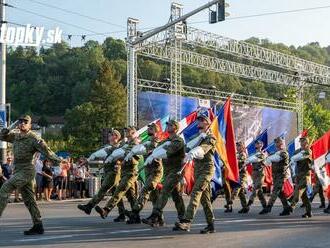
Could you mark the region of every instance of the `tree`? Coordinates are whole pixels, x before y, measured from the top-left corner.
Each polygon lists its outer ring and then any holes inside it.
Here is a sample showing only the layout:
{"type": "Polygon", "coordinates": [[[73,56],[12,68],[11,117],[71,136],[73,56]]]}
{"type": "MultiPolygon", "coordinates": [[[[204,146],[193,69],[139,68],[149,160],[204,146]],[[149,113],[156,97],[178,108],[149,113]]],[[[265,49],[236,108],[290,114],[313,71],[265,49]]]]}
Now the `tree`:
{"type": "Polygon", "coordinates": [[[326,132],[330,129],[330,111],[326,109],[323,108],[320,104],[316,103],[310,103],[304,105],[304,129],[309,129],[309,136],[314,140],[315,140],[320,137],[326,132]]]}

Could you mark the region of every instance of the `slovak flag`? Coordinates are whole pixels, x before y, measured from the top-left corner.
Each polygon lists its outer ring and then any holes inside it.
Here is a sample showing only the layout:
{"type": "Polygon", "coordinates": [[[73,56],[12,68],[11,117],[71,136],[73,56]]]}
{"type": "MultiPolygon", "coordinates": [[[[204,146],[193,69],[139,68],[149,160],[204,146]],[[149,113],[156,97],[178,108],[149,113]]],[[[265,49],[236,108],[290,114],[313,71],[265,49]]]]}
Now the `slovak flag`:
{"type": "Polygon", "coordinates": [[[212,189],[213,193],[217,191],[222,185],[222,180],[221,169],[223,163],[225,167],[225,178],[230,181],[234,183],[239,184],[239,172],[238,163],[236,157],[236,148],[235,139],[231,109],[231,105],[230,96],[228,98],[211,124],[210,128],[217,141],[216,145],[216,149],[214,158],[215,164],[215,174],[212,180],[212,189]]]}
{"type": "Polygon", "coordinates": [[[312,156],[314,160],[314,166],[315,172],[317,175],[323,187],[324,191],[326,191],[328,199],[330,199],[330,130],[327,132],[320,138],[313,143],[311,147],[312,151],[312,156]]]}

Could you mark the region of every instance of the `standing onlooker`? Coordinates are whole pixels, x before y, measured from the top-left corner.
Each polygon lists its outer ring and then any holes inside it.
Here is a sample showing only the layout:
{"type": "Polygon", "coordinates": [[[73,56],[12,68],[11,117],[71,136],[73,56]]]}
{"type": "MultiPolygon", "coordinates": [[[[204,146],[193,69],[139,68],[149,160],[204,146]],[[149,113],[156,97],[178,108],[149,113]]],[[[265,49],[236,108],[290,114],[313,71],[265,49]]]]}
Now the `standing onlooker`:
{"type": "Polygon", "coordinates": [[[55,179],[55,187],[59,186],[58,187],[57,195],[59,200],[65,200],[66,198],[67,180],[67,173],[70,168],[70,166],[66,160],[63,160],[60,165],[59,172],[59,173],[55,179]]]}
{"type": "Polygon", "coordinates": [[[52,192],[53,186],[53,179],[52,164],[53,164],[51,160],[45,159],[43,163],[42,173],[43,175],[42,183],[44,192],[45,199],[46,201],[50,201],[50,197],[52,192]]]}
{"type": "Polygon", "coordinates": [[[43,178],[42,170],[43,166],[43,163],[40,158],[41,153],[36,153],[34,159],[35,168],[36,172],[36,199],[38,200],[42,200],[43,184],[42,186],[43,178]]]}
{"type": "Polygon", "coordinates": [[[87,169],[83,160],[79,160],[83,162],[82,163],[77,165],[77,167],[75,173],[76,182],[77,196],[79,196],[81,197],[79,198],[85,198],[86,186],[86,181],[85,183],[86,177],[88,173],[87,169]],[[79,195],[78,195],[78,191],[79,191],[79,195]]]}

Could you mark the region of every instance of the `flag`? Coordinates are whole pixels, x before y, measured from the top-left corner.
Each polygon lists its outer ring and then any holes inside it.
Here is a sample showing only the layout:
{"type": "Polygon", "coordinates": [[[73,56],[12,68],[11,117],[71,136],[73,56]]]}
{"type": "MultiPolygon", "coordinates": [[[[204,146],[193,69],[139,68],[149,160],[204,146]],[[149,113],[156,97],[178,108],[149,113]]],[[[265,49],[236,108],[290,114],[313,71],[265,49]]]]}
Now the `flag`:
{"type": "Polygon", "coordinates": [[[252,154],[256,153],[255,145],[256,141],[262,141],[264,145],[262,149],[266,148],[268,145],[268,129],[266,129],[256,137],[251,143],[247,145],[246,149],[249,156],[254,155],[252,154]]]}
{"type": "Polygon", "coordinates": [[[300,141],[299,143],[300,138],[305,137],[308,135],[308,131],[307,130],[303,130],[301,134],[299,134],[296,138],[289,142],[289,144],[287,146],[288,151],[290,158],[294,155],[295,151],[298,151],[296,150],[300,149],[300,141]]]}
{"type": "Polygon", "coordinates": [[[324,191],[326,191],[328,199],[330,199],[330,165],[328,161],[325,159],[328,158],[329,160],[330,152],[330,130],[327,132],[320,138],[313,143],[311,147],[312,151],[312,156],[314,160],[314,169],[323,187],[324,191]]]}
{"type": "Polygon", "coordinates": [[[230,96],[226,101],[213,121],[210,128],[217,141],[216,145],[216,149],[214,157],[215,165],[215,175],[212,181],[213,183],[213,192],[218,190],[222,184],[221,169],[223,163],[225,167],[225,178],[231,182],[238,184],[239,182],[239,170],[237,161],[236,156],[236,148],[234,132],[232,117],[231,112],[231,107],[230,96]]]}
{"type": "Polygon", "coordinates": [[[149,140],[148,131],[147,133],[148,125],[154,123],[158,126],[160,131],[158,131],[160,132],[156,135],[162,140],[166,138],[166,133],[165,131],[166,127],[166,123],[169,119],[169,115],[168,115],[161,119],[157,119],[151,122],[147,125],[143,127],[137,131],[139,139],[140,139],[141,143],[145,142],[145,141],[149,140]]]}

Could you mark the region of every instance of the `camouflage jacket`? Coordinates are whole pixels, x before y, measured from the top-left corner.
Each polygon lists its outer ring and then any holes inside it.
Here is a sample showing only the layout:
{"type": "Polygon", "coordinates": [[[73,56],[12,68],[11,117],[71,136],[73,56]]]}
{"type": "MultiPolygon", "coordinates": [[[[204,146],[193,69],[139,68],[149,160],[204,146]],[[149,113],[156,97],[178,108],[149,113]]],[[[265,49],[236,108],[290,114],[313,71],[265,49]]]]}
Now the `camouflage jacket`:
{"type": "Polygon", "coordinates": [[[265,163],[266,155],[262,152],[256,152],[258,153],[254,154],[257,158],[261,160],[260,162],[252,163],[252,167],[254,171],[258,171],[262,172],[263,170],[264,165],[265,167],[264,161],[265,163]]]}
{"type": "Polygon", "coordinates": [[[167,159],[163,159],[164,171],[167,176],[170,173],[176,173],[180,171],[182,167],[182,163],[185,155],[185,148],[184,141],[181,137],[176,134],[171,138],[166,139],[164,142],[170,141],[170,143],[166,148],[167,159]]]}
{"type": "Polygon", "coordinates": [[[244,165],[247,158],[247,156],[245,152],[240,152],[242,153],[237,153],[236,157],[237,157],[238,164],[240,177],[241,178],[245,176],[246,176],[246,167],[244,165]]]}
{"type": "Polygon", "coordinates": [[[312,153],[310,149],[306,150],[302,150],[300,147],[295,153],[296,154],[300,153],[302,151],[304,152],[304,158],[301,160],[296,162],[296,173],[297,177],[302,177],[310,175],[311,166],[312,162],[312,156],[311,158],[312,153]]]}
{"type": "MultiPolygon", "coordinates": [[[[163,168],[162,159],[154,159],[151,164],[148,164],[145,169],[146,173],[149,174],[157,173],[162,172],[163,168]]],[[[158,138],[154,137],[152,137],[149,142],[145,145],[147,152],[148,153],[144,156],[144,160],[145,159],[152,153],[155,148],[159,145],[160,141],[158,138]]]]}
{"type": "Polygon", "coordinates": [[[195,159],[194,168],[194,172],[195,178],[200,177],[206,177],[210,180],[211,180],[214,174],[214,155],[215,151],[216,139],[213,134],[209,132],[206,137],[202,139],[199,145],[203,150],[204,152],[204,158],[202,159],[195,159]]]}
{"type": "Polygon", "coordinates": [[[2,129],[0,133],[0,140],[12,143],[13,145],[14,164],[15,168],[15,173],[22,171],[31,172],[35,172],[35,167],[32,162],[34,154],[38,151],[44,155],[49,159],[57,163],[61,161],[59,157],[48,147],[44,140],[38,137],[34,132],[30,131],[26,133],[17,132],[17,130],[10,131],[7,129],[2,129]]]}
{"type": "Polygon", "coordinates": [[[272,174],[273,178],[283,177],[284,178],[288,178],[289,174],[289,155],[287,151],[288,150],[281,150],[280,154],[279,155],[281,158],[282,159],[278,162],[272,162],[272,174]]]}

